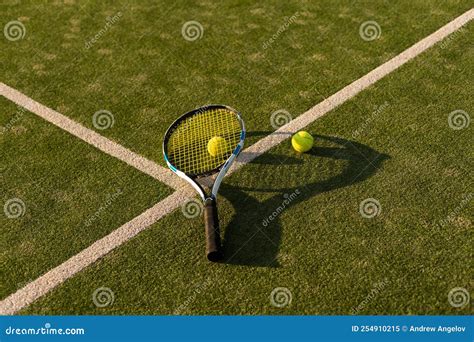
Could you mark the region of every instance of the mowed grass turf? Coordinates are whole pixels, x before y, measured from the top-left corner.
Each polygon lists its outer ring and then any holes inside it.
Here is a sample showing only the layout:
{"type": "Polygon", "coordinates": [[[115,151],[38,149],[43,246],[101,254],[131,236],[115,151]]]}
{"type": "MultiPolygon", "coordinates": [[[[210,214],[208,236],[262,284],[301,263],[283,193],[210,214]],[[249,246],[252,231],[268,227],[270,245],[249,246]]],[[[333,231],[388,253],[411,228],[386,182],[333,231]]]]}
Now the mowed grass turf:
{"type": "MultiPolygon", "coordinates": [[[[253,1],[232,0],[217,4],[213,1],[146,1],[135,3],[127,1],[104,1],[59,2],[46,4],[7,2],[2,9],[2,23],[20,19],[26,29],[25,38],[14,42],[1,39],[2,60],[2,81],[47,105],[93,129],[92,115],[99,110],[109,110],[114,115],[115,125],[101,133],[145,156],[164,165],[160,147],[167,127],[181,114],[206,103],[222,103],[242,111],[248,130],[266,132],[273,130],[269,117],[275,111],[285,109],[294,117],[423,38],[470,8],[469,2],[458,0],[446,2],[419,0],[398,1],[396,5],[385,1],[359,1],[355,3],[331,0],[317,1],[269,1],[257,4],[253,1]],[[373,20],[381,26],[381,37],[372,41],[364,41],[359,34],[361,24],[373,20]],[[183,25],[189,21],[197,21],[203,26],[202,37],[194,41],[185,40],[182,35],[183,25]]],[[[262,136],[251,136],[246,143],[251,144],[262,136]]]]}
{"type": "MultiPolygon", "coordinates": [[[[448,125],[448,114],[457,109],[472,113],[473,47],[468,44],[474,28],[470,23],[466,28],[407,64],[307,128],[315,137],[316,145],[310,153],[299,155],[293,152],[288,140],[224,180],[219,198],[226,259],[225,263],[215,264],[205,261],[202,218],[188,219],[178,210],[24,310],[23,314],[353,314],[471,314],[471,307],[455,308],[448,303],[448,292],[457,286],[472,290],[472,180],[469,173],[472,168],[472,126],[455,131],[448,125]],[[114,293],[114,303],[101,309],[93,305],[92,294],[99,287],[108,287],[114,293]],[[280,309],[271,304],[270,294],[276,287],[285,287],[291,292],[292,302],[280,309]],[[374,218],[362,217],[359,204],[370,197],[380,202],[378,213],[374,218]]],[[[255,139],[267,132],[251,132],[255,139]]]]}
{"type": "Polygon", "coordinates": [[[1,157],[0,172],[1,205],[0,226],[0,299],[5,297],[69,258],[128,221],[171,193],[169,188],[144,174],[115,159],[8,101],[0,97],[0,153],[1,157]],[[12,202],[18,203],[17,210],[12,202]]]}

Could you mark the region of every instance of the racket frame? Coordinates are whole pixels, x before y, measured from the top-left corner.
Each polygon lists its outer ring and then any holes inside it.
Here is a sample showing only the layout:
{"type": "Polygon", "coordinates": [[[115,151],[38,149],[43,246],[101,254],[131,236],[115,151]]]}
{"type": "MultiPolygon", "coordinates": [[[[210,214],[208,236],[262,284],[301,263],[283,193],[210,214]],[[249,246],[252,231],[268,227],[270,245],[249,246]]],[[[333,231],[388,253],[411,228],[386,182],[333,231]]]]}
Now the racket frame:
{"type": "Polygon", "coordinates": [[[210,104],[195,109],[184,114],[176,120],[173,123],[167,130],[163,143],[163,150],[164,158],[168,166],[173,172],[193,186],[202,199],[206,209],[206,212],[210,201],[213,205],[218,234],[218,223],[216,206],[218,189],[224,177],[243,148],[246,134],[245,124],[240,113],[236,110],[226,105],[214,104],[210,104]],[[200,112],[203,112],[210,109],[226,109],[234,113],[239,122],[241,129],[239,142],[232,152],[228,159],[220,165],[214,169],[201,174],[187,174],[180,170],[170,163],[168,158],[166,145],[170,136],[176,127],[178,127],[181,121],[200,112]],[[209,195],[206,194],[203,186],[199,183],[199,179],[208,178],[218,173],[215,178],[209,195]]]}

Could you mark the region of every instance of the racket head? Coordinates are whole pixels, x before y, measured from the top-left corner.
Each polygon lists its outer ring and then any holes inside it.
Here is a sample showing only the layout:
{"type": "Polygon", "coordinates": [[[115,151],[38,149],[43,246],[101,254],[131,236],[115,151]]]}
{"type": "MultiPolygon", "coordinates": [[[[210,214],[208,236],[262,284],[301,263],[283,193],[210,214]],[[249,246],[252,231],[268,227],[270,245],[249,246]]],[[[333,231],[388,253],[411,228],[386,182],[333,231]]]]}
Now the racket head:
{"type": "Polygon", "coordinates": [[[197,108],[181,116],[168,129],[163,140],[163,151],[165,160],[172,171],[178,174],[182,173],[191,179],[210,176],[220,171],[232,157],[238,155],[243,145],[245,137],[245,125],[239,112],[229,106],[213,104],[197,108]],[[208,149],[211,139],[217,141],[215,155],[211,155],[208,149]]]}

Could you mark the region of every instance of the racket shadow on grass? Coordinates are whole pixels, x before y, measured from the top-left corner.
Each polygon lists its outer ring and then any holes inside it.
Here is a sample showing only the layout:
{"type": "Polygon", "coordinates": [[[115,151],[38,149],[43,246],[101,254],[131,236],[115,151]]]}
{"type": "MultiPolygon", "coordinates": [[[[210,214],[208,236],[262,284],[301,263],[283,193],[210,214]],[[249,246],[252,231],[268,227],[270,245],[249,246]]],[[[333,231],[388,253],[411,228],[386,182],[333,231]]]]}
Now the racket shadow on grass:
{"type": "MultiPolygon", "coordinates": [[[[270,267],[279,267],[278,255],[282,234],[282,224],[280,215],[308,199],[323,193],[349,186],[367,179],[374,175],[389,156],[357,142],[330,136],[314,135],[316,144],[303,160],[302,156],[295,155],[290,157],[267,154],[262,155],[253,162],[247,168],[253,168],[247,172],[245,180],[257,186],[244,186],[241,177],[237,185],[231,180],[222,184],[220,195],[227,199],[234,208],[235,213],[225,225],[225,232],[223,236],[224,262],[228,264],[270,267]],[[308,173],[302,176],[295,172],[307,164],[329,168],[328,177],[323,179],[318,178],[318,169],[309,169],[308,173]],[[287,187],[283,186],[278,180],[280,175],[292,174],[296,179],[290,180],[291,185],[287,187]],[[270,178],[274,176],[271,186],[259,186],[265,178],[270,178]],[[250,195],[260,192],[265,193],[262,200],[250,195]],[[331,163],[339,166],[339,171],[331,172],[331,163]],[[307,156],[312,157],[308,161],[307,156]]],[[[302,233],[300,241],[304,241],[304,229],[302,233]]],[[[291,226],[284,229],[294,229],[291,226]]]]}

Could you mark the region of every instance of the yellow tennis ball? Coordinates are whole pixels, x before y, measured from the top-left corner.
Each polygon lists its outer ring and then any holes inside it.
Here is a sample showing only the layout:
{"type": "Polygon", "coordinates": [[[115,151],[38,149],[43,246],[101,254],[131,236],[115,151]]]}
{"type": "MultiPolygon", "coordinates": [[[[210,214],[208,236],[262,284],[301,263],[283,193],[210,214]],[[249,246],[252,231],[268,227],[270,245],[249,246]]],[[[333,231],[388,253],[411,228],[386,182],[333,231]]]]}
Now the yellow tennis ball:
{"type": "Polygon", "coordinates": [[[302,153],[309,151],[312,148],[314,140],[312,136],[308,132],[304,131],[300,131],[293,135],[293,136],[291,140],[292,145],[295,150],[302,153]]]}
{"type": "Polygon", "coordinates": [[[227,141],[224,138],[217,136],[210,139],[207,146],[209,154],[214,157],[215,157],[219,156],[223,154],[227,151],[228,147],[227,141]]]}

